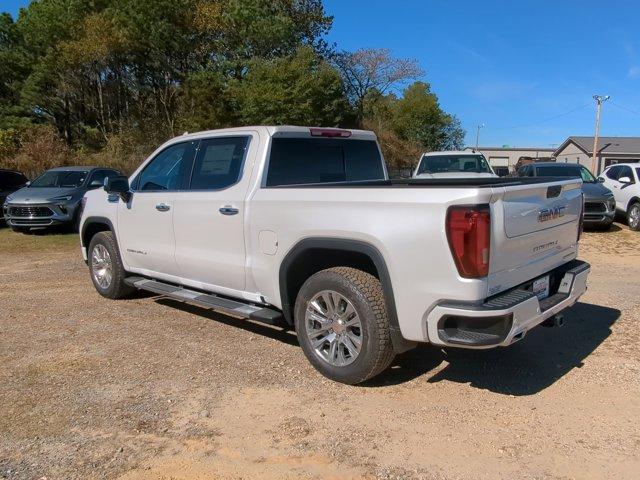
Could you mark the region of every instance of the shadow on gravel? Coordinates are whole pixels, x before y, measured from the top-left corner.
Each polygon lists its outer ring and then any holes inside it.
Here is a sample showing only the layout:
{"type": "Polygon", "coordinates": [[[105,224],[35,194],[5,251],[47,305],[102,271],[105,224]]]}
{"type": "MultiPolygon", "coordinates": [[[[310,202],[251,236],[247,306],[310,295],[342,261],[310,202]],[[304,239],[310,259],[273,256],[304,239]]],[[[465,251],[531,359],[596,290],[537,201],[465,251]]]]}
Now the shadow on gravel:
{"type": "Polygon", "coordinates": [[[611,333],[610,327],[620,316],[620,310],[580,302],[564,312],[566,321],[562,328],[536,327],[520,341],[510,347],[485,350],[450,349],[442,350],[427,346],[422,346],[397,357],[391,369],[365,385],[371,387],[402,383],[426,374],[445,361],[446,366],[428,378],[430,384],[444,380],[470,384],[474,387],[508,395],[532,395],[550,386],[573,369],[582,367],[584,359],[596,349],[611,333]]]}
{"type": "Polygon", "coordinates": [[[155,302],[174,308],[227,325],[266,337],[277,340],[290,345],[298,345],[297,337],[293,331],[281,327],[262,324],[253,322],[249,320],[236,318],[229,316],[207,309],[166,298],[158,298],[155,302]]]}

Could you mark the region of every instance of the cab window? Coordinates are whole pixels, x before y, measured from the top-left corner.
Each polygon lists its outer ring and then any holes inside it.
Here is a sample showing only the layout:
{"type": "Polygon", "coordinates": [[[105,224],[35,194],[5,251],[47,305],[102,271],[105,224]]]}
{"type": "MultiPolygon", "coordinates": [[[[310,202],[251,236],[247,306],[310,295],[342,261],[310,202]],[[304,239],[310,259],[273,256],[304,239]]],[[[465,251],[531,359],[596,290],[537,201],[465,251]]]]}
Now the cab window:
{"type": "Polygon", "coordinates": [[[183,189],[188,181],[188,175],[190,172],[198,141],[193,141],[171,145],[156,155],[145,167],[132,183],[132,189],[138,191],[174,191],[183,189]]]}

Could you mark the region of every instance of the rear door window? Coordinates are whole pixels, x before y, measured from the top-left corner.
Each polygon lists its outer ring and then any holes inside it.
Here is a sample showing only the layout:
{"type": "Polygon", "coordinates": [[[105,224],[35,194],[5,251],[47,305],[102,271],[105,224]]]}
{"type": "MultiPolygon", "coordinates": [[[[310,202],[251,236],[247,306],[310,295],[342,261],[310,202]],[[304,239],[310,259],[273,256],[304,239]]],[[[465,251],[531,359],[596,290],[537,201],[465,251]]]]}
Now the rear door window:
{"type": "Polygon", "coordinates": [[[369,140],[336,139],[316,138],[273,138],[272,142],[266,182],[266,186],[298,185],[373,180],[385,179],[385,175],[382,158],[376,142],[369,140]]]}
{"type": "Polygon", "coordinates": [[[227,188],[239,182],[250,137],[242,136],[240,137],[225,137],[202,140],[194,163],[190,186],[190,190],[217,190],[227,188]]]}

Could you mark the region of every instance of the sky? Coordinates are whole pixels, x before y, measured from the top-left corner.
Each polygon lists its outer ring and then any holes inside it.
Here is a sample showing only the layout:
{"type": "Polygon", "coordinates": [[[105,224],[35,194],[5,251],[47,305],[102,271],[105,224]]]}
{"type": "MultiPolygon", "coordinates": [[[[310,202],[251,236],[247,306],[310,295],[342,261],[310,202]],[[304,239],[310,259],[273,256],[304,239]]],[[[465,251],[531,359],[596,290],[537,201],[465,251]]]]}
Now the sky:
{"type": "MultiPolygon", "coordinates": [[[[592,135],[594,130],[595,106],[593,94],[610,95],[611,99],[603,105],[600,135],[640,137],[640,2],[629,0],[600,1],[588,0],[506,0],[460,1],[432,0],[324,0],[325,10],[335,18],[327,40],[335,43],[338,49],[389,48],[394,56],[416,59],[425,73],[422,80],[430,83],[445,110],[457,116],[467,132],[466,143],[474,146],[477,125],[485,124],[480,133],[480,145],[556,147],[569,135],[592,135]]],[[[0,9],[16,15],[19,7],[27,5],[29,0],[0,0],[0,9]]]]}

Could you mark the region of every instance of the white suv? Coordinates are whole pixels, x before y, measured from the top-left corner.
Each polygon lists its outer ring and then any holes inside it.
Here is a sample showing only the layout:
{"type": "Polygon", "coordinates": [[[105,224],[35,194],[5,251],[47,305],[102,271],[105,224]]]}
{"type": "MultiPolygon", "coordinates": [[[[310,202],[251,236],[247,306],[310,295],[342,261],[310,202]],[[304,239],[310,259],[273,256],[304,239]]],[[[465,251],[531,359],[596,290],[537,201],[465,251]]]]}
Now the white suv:
{"type": "Polygon", "coordinates": [[[605,169],[599,178],[604,184],[608,188],[613,192],[616,203],[616,210],[624,212],[627,216],[628,224],[629,228],[636,231],[640,230],[640,163],[633,163],[631,164],[618,164],[612,165],[605,169]]]}

